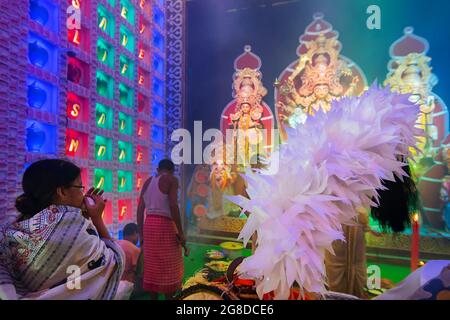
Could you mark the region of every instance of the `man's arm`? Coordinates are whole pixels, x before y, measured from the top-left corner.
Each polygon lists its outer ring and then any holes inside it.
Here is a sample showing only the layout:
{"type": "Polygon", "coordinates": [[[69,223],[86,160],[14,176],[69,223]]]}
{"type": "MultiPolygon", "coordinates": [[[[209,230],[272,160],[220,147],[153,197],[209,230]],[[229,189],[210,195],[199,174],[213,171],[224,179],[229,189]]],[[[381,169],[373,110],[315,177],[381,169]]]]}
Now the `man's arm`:
{"type": "Polygon", "coordinates": [[[144,239],[143,235],[144,213],[145,207],[143,196],[148,187],[149,184],[151,180],[151,176],[144,184],[140,194],[137,212],[137,218],[138,230],[140,238],[140,243],[142,244],[144,239]]]}
{"type": "Polygon", "coordinates": [[[168,197],[171,216],[177,228],[179,237],[183,240],[185,239],[185,238],[181,222],[180,209],[179,211],[178,200],[178,185],[179,187],[178,181],[176,177],[172,176],[171,183],[170,182],[168,197]]]}

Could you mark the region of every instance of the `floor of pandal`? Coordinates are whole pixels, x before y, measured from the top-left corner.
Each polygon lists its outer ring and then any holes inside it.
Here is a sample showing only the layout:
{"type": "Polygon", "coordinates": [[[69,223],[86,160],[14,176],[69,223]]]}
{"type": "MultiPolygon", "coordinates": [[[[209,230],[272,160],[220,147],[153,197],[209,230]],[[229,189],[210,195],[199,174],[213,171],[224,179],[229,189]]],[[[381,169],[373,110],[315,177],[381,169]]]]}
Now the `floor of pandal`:
{"type": "MultiPolygon", "coordinates": [[[[208,250],[221,250],[221,247],[217,245],[213,245],[196,243],[189,243],[188,245],[191,251],[190,256],[184,258],[184,263],[185,269],[183,283],[197,272],[203,268],[206,261],[205,255],[208,250]]],[[[381,273],[381,278],[390,280],[391,282],[395,284],[403,280],[410,272],[410,268],[402,265],[380,263],[369,260],[368,259],[367,266],[374,265],[378,266],[381,273]]],[[[133,298],[139,300],[145,300],[149,299],[149,295],[145,293],[133,298]]],[[[252,251],[248,249],[242,249],[242,256],[249,256],[252,251]]],[[[164,299],[160,295],[159,300],[164,299]]]]}

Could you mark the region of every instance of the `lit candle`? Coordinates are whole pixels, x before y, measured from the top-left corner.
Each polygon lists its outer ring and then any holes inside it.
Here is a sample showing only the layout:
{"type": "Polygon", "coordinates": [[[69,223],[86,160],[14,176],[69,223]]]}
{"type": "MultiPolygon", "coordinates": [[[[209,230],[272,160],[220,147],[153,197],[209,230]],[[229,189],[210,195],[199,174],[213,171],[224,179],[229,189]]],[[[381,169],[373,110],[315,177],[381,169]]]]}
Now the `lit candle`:
{"type": "Polygon", "coordinates": [[[412,231],[411,252],[411,271],[413,271],[417,269],[419,264],[419,216],[416,212],[413,216],[412,227],[412,231]]]}

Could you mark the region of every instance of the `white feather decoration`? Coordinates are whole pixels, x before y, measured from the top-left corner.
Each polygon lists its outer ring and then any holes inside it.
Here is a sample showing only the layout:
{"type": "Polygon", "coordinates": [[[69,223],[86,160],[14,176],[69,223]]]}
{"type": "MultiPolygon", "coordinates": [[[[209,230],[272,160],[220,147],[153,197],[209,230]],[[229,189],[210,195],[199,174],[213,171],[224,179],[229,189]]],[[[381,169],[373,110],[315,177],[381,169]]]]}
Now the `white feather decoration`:
{"type": "Polygon", "coordinates": [[[288,129],[287,143],[280,145],[279,150],[273,153],[271,157],[278,157],[280,165],[276,173],[256,173],[248,170],[244,176],[247,182],[249,199],[239,196],[227,197],[251,214],[239,237],[246,244],[254,232],[258,233],[257,248],[254,254],[244,260],[240,268],[240,273],[247,277],[255,279],[257,283],[257,292],[260,298],[266,293],[273,292],[276,299],[288,299],[290,290],[295,281],[302,291],[324,294],[326,279],[324,261],[325,250],[332,252],[332,242],[339,239],[344,240],[341,224],[350,224],[357,215],[356,207],[377,205],[372,201],[378,197],[376,189],[383,189],[381,179],[390,180],[407,174],[402,169],[404,162],[396,158],[399,154],[407,158],[411,156],[409,147],[416,146],[416,137],[422,135],[422,130],[415,128],[419,108],[408,100],[408,96],[391,93],[388,88],[382,89],[375,84],[360,97],[343,98],[333,102],[331,111],[326,114],[318,113],[294,129],[288,129]]]}

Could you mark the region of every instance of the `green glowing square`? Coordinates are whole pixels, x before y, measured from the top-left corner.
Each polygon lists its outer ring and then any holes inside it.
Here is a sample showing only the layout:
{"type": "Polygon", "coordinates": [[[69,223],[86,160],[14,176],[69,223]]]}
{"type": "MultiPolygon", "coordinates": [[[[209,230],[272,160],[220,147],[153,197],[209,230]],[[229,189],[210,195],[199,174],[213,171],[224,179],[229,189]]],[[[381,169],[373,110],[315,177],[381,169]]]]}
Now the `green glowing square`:
{"type": "Polygon", "coordinates": [[[129,108],[132,108],[134,103],[134,90],[130,88],[124,84],[123,83],[119,83],[119,100],[122,105],[129,108]]]}
{"type": "Polygon", "coordinates": [[[103,105],[99,103],[96,103],[96,123],[97,127],[98,127],[111,130],[113,126],[113,110],[110,108],[103,105]]]}
{"type": "Polygon", "coordinates": [[[132,118],[131,116],[121,112],[119,112],[119,131],[120,133],[128,135],[132,135],[133,131],[132,122],[133,124],[132,118]]]}
{"type": "Polygon", "coordinates": [[[97,9],[98,16],[98,20],[97,24],[100,29],[110,37],[114,39],[115,21],[113,15],[109,13],[107,9],[101,5],[99,5],[97,9]]]}
{"type": "Polygon", "coordinates": [[[112,159],[112,141],[111,139],[96,135],[95,140],[95,156],[96,160],[107,161],[111,161],[112,159]]]}
{"type": "Polygon", "coordinates": [[[119,139],[118,144],[118,161],[121,163],[131,163],[132,161],[132,144],[127,142],[121,141],[119,139]]]}
{"type": "Polygon", "coordinates": [[[126,171],[118,170],[118,192],[131,192],[133,188],[133,176],[132,172],[128,171],[126,171]]]}
{"type": "Polygon", "coordinates": [[[94,187],[102,189],[107,192],[112,192],[113,190],[113,172],[110,170],[95,168],[94,171],[94,187]]]}
{"type": "Polygon", "coordinates": [[[120,66],[119,71],[121,75],[131,80],[135,79],[134,78],[134,62],[124,55],[120,55],[120,60],[119,58],[120,66]]]}
{"type": "Polygon", "coordinates": [[[113,93],[114,91],[114,82],[112,78],[110,76],[99,70],[97,70],[96,75],[96,83],[97,93],[102,96],[108,99],[113,99],[114,95],[113,93]]]}
{"type": "Polygon", "coordinates": [[[97,57],[100,62],[104,64],[113,69],[114,67],[114,49],[107,41],[100,37],[99,36],[97,43],[97,57]]]}
{"type": "Polygon", "coordinates": [[[121,25],[120,28],[120,38],[119,40],[121,45],[131,52],[134,52],[135,48],[135,39],[132,33],[123,25],[121,25]]]}
{"type": "Polygon", "coordinates": [[[121,0],[120,2],[121,8],[121,17],[126,20],[131,24],[134,25],[135,21],[135,13],[134,8],[129,1],[125,0],[121,0]]]}

